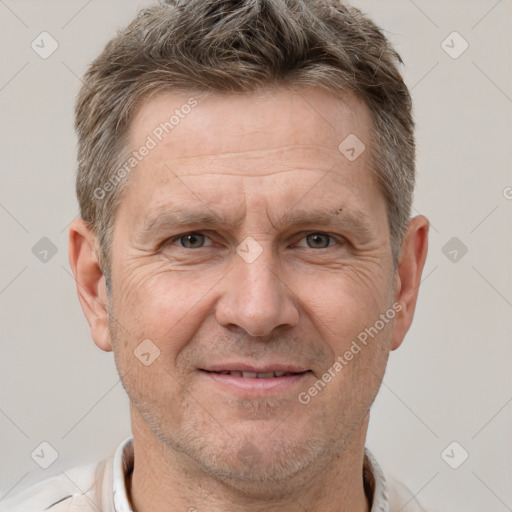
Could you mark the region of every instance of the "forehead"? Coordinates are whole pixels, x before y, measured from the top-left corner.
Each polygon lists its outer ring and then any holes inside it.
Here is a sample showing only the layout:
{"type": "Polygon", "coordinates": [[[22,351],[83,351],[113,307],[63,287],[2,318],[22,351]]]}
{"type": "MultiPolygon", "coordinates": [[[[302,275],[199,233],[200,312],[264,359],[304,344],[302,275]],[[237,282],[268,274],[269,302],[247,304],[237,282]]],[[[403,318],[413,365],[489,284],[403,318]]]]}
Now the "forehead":
{"type": "Polygon", "coordinates": [[[212,94],[162,93],[141,105],[133,120],[130,129],[129,143],[135,150],[150,137],[157,145],[156,150],[171,146],[176,157],[187,158],[205,155],[222,155],[235,151],[267,151],[295,144],[303,146],[310,145],[333,152],[334,156],[339,156],[338,144],[351,134],[368,141],[372,123],[370,113],[364,102],[353,94],[336,97],[321,87],[315,87],[308,90],[272,89],[244,94],[212,94]],[[187,144],[190,138],[194,139],[197,144],[187,144]]]}
{"type": "MultiPolygon", "coordinates": [[[[269,209],[278,209],[306,196],[315,202],[331,202],[330,208],[340,207],[339,199],[344,197],[343,208],[349,203],[360,203],[363,195],[370,206],[379,193],[368,169],[372,121],[369,110],[361,100],[351,94],[339,99],[320,87],[305,91],[294,91],[287,89],[261,91],[249,94],[223,94],[195,95],[183,93],[164,93],[144,103],[133,118],[129,136],[129,152],[138,154],[138,161],[133,171],[121,206],[128,214],[140,216],[150,211],[162,211],[162,205],[182,207],[184,202],[204,203],[220,209],[238,209],[241,216],[263,195],[266,203],[264,214],[269,215],[269,209]],[[344,151],[353,147],[360,154],[357,159],[348,158],[344,151]]],[[[307,202],[300,207],[307,208],[307,202]]]]}

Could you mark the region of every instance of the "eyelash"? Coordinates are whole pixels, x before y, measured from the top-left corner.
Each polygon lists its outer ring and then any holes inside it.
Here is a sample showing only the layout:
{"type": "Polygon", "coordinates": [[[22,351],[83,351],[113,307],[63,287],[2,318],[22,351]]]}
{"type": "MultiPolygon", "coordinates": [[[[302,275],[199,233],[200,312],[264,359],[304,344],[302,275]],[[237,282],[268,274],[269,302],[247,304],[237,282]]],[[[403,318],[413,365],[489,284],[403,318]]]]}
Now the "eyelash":
{"type": "MultiPolygon", "coordinates": [[[[177,235],[171,238],[164,242],[163,246],[174,244],[184,237],[188,235],[202,235],[209,239],[211,243],[210,245],[204,246],[194,249],[181,246],[179,247],[183,249],[194,250],[202,249],[213,245],[213,241],[209,236],[202,232],[198,231],[192,231],[177,235]]],[[[300,239],[301,241],[311,235],[317,235],[328,236],[331,240],[328,242],[334,241],[335,243],[329,243],[328,247],[323,247],[319,249],[327,249],[333,246],[337,243],[338,245],[344,243],[344,238],[320,231],[309,231],[311,232],[304,233],[300,239]]],[[[312,249],[314,249],[310,247],[303,247],[312,249]]]]}

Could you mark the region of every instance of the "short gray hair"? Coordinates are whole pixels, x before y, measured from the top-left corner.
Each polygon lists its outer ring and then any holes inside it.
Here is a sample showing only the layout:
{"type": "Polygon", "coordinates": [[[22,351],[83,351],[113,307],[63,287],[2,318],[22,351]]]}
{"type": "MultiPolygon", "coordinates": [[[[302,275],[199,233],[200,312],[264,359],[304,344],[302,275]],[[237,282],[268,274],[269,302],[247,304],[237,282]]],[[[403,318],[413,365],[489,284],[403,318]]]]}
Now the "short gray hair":
{"type": "Polygon", "coordinates": [[[155,94],[165,91],[221,92],[244,93],[267,87],[305,87],[320,86],[338,96],[353,92],[365,102],[372,115],[371,167],[387,203],[393,261],[396,268],[410,216],[415,175],[415,147],[411,97],[398,69],[401,59],[379,28],[359,10],[336,0],[188,0],[181,4],[175,0],[142,9],[126,29],[120,31],[106,46],[87,71],[77,100],[75,125],[78,136],[78,167],[76,189],[82,219],[95,234],[102,269],[106,276],[110,276],[111,246],[116,214],[127,180],[121,180],[108,195],[98,201],[94,191],[107,182],[126,157],[127,134],[136,108],[155,94]]]}

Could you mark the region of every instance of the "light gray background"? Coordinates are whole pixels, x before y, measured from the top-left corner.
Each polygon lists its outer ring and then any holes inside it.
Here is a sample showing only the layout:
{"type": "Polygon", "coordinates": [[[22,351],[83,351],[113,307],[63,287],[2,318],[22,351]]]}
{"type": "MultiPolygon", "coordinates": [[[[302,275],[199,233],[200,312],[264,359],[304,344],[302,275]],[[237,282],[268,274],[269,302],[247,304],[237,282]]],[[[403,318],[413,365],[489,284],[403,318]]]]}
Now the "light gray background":
{"type": "MultiPolygon", "coordinates": [[[[414,209],[428,216],[432,223],[429,251],[415,321],[402,347],[392,355],[382,389],[374,405],[368,443],[382,465],[404,482],[432,510],[461,511],[512,511],[512,388],[511,384],[512,294],[512,199],[511,151],[511,56],[512,0],[367,0],[353,2],[382,25],[406,62],[405,76],[414,96],[418,146],[418,183],[414,209]],[[469,452],[469,458],[457,469],[450,468],[440,454],[454,440],[469,452]],[[455,60],[440,45],[455,30],[469,43],[469,48],[455,60]],[[451,262],[441,249],[455,236],[469,249],[457,262],[451,262]]],[[[1,65],[0,70],[1,168],[0,221],[2,225],[0,279],[1,326],[0,389],[0,498],[76,464],[91,462],[110,454],[130,431],[127,399],[115,369],[112,354],[103,353],[93,343],[77,298],[67,256],[67,227],[78,212],[74,194],[75,144],[72,108],[83,71],[117,29],[129,21],[143,2],[120,0],[24,1],[0,0],[1,65]],[[42,470],[30,456],[43,440],[50,443],[60,455],[50,469],[42,470]],[[31,49],[31,43],[42,31],[48,31],[60,46],[48,59],[43,59],[31,49]],[[44,264],[32,253],[32,246],[46,236],[57,246],[57,253],[44,264]]],[[[460,457],[458,449],[448,452],[452,460],[460,457]]],[[[448,44],[458,49],[460,42],[448,38],[448,44]]]]}

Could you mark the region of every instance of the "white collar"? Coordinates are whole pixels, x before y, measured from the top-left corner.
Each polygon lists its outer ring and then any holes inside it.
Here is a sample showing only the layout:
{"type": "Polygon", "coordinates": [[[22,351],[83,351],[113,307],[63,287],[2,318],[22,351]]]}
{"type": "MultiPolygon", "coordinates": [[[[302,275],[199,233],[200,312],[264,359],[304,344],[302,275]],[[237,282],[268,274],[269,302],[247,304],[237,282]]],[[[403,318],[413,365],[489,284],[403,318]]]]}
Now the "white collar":
{"type": "Polygon", "coordinates": [[[126,480],[133,471],[134,464],[133,437],[129,437],[121,443],[114,454],[113,465],[113,496],[115,512],[133,512],[129,502],[126,486],[126,480]]]}
{"type": "MultiPolygon", "coordinates": [[[[114,507],[116,512],[133,512],[129,502],[126,486],[126,480],[133,471],[134,463],[133,440],[131,436],[119,445],[114,455],[113,464],[113,491],[114,507]]],[[[364,470],[365,480],[367,485],[373,492],[373,498],[371,512],[389,512],[389,495],[387,482],[381,469],[377,462],[369,450],[365,447],[364,470]]]]}

